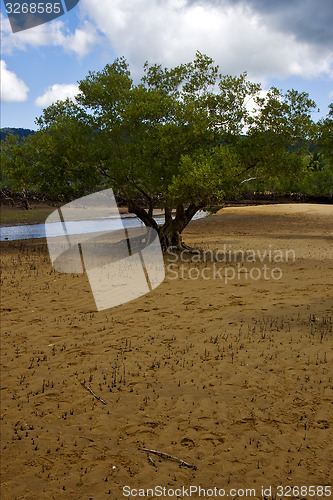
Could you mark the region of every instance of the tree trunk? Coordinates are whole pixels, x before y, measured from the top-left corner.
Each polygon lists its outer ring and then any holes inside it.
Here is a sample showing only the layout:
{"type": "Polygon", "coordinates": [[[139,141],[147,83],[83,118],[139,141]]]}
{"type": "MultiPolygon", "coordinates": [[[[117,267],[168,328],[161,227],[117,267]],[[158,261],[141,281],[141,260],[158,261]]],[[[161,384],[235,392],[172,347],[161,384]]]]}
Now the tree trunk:
{"type": "Polygon", "coordinates": [[[146,226],[154,229],[158,232],[162,249],[165,252],[168,248],[172,247],[180,251],[185,250],[191,250],[182,240],[181,234],[193,217],[197,211],[204,207],[191,204],[185,209],[184,204],[179,204],[176,208],[176,214],[173,219],[171,213],[171,208],[168,206],[165,207],[165,221],[162,226],[158,226],[157,222],[153,219],[152,210],[148,211],[138,205],[128,198],[128,210],[136,215],[146,226]]]}
{"type": "Polygon", "coordinates": [[[23,206],[25,210],[30,210],[31,208],[31,207],[28,200],[27,193],[24,188],[22,191],[23,200],[22,201],[23,206]]]}
{"type": "Polygon", "coordinates": [[[183,204],[177,206],[176,215],[174,219],[166,213],[166,219],[164,224],[158,228],[161,245],[164,252],[169,248],[172,247],[180,251],[185,249],[188,250],[192,250],[183,242],[181,234],[196,212],[201,208],[193,205],[190,205],[186,210],[183,204]]]}

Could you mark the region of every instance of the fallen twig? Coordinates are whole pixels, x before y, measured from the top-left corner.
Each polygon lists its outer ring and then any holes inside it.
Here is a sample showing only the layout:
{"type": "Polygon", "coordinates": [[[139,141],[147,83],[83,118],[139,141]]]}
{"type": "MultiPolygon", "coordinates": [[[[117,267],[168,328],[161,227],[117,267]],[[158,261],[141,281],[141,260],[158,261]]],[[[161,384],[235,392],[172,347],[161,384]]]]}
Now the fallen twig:
{"type": "Polygon", "coordinates": [[[156,464],[152,458],[148,455],[148,461],[153,467],[157,468],[156,464]]]}
{"type": "Polygon", "coordinates": [[[196,470],[197,468],[196,466],[188,463],[183,460],[166,453],[160,451],[144,448],[138,448],[142,451],[146,451],[145,452],[154,454],[159,456],[162,458],[172,460],[177,462],[182,466],[189,467],[187,468],[192,468],[196,470]]]}
{"type": "Polygon", "coordinates": [[[94,395],[94,397],[105,405],[107,404],[103,399],[98,396],[92,391],[90,387],[86,386],[84,383],[80,382],[80,383],[82,386],[83,387],[89,392],[90,392],[93,397],[94,395]]]}
{"type": "Polygon", "coordinates": [[[79,438],[85,439],[91,441],[89,442],[94,442],[94,440],[88,437],[84,436],[79,436],[79,438]]]}

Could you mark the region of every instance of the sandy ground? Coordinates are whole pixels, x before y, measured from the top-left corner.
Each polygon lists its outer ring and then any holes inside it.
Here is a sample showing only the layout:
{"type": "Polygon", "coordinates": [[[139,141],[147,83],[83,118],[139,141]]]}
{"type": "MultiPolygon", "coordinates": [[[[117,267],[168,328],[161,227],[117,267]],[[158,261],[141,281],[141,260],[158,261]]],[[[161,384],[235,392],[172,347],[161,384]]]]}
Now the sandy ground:
{"type": "Polygon", "coordinates": [[[185,241],[205,251],[206,262],[174,262],[174,255],[167,256],[165,281],[150,294],[115,308],[97,312],[86,276],[61,274],[51,269],[45,240],[2,242],[2,304],[1,445],[2,499],[85,499],[160,498],[161,490],[145,491],[159,486],[169,491],[169,498],[187,498],[192,484],[192,498],[204,498],[194,487],[206,488],[206,498],[231,498],[323,498],[321,488],[312,490],[310,497],[304,488],[329,485],[332,480],[332,274],[333,206],[304,204],[227,208],[206,219],[192,222],[184,234],[185,241]],[[144,451],[142,447],[170,454],[193,467],[144,451]],[[286,490],[277,489],[278,485],[303,487],[302,492],[286,490]],[[221,493],[212,496],[215,486],[221,493]],[[103,401],[94,397],[88,387],[103,401]]]}

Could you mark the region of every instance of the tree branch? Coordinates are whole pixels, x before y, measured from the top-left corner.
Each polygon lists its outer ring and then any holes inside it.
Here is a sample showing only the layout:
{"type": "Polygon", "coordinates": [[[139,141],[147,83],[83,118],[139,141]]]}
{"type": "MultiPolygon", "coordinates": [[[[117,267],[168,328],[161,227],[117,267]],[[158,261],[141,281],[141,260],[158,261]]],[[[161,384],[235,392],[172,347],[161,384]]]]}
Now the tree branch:
{"type": "Polygon", "coordinates": [[[136,204],[132,198],[129,195],[125,186],[122,186],[121,188],[124,194],[127,203],[128,209],[128,211],[135,214],[146,226],[151,227],[158,231],[158,226],[157,222],[153,218],[152,214],[148,213],[145,209],[136,204]]]}
{"type": "Polygon", "coordinates": [[[258,177],[251,177],[247,179],[245,179],[239,183],[240,185],[244,183],[248,182],[252,180],[258,179],[258,177]]]}
{"type": "Polygon", "coordinates": [[[132,180],[132,182],[134,186],[148,201],[148,214],[152,219],[153,215],[153,198],[144,190],[140,187],[132,180]]]}
{"type": "Polygon", "coordinates": [[[134,213],[146,226],[151,227],[158,231],[158,225],[156,221],[154,219],[146,210],[141,207],[140,207],[132,200],[128,202],[128,208],[129,212],[134,213]]]}
{"type": "Polygon", "coordinates": [[[166,206],[164,207],[165,217],[165,223],[169,223],[172,219],[172,210],[170,206],[166,206]]]}
{"type": "Polygon", "coordinates": [[[243,175],[243,174],[256,167],[258,164],[263,158],[260,158],[252,164],[247,167],[241,172],[235,175],[235,177],[239,177],[243,175]]]}

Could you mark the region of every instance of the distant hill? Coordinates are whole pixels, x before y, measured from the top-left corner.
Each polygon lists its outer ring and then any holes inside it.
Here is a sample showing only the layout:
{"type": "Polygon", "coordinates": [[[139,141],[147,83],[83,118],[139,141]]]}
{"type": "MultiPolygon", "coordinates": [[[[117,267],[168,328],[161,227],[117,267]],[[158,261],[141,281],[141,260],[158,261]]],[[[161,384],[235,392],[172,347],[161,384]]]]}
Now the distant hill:
{"type": "Polygon", "coordinates": [[[9,134],[17,135],[21,138],[20,139],[24,138],[32,134],[36,131],[30,129],[20,128],[9,128],[5,127],[7,128],[1,128],[0,131],[0,139],[1,141],[5,139],[9,134]]]}

